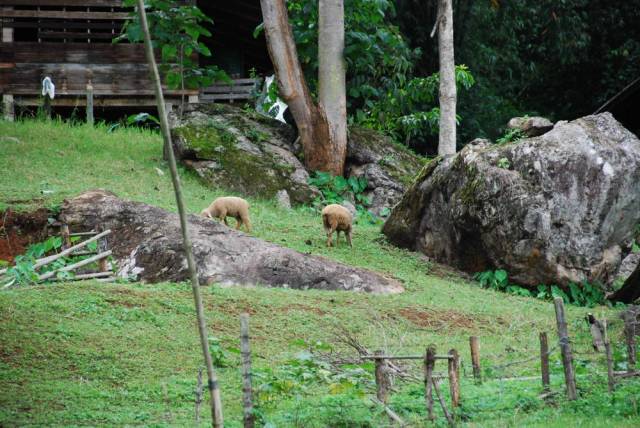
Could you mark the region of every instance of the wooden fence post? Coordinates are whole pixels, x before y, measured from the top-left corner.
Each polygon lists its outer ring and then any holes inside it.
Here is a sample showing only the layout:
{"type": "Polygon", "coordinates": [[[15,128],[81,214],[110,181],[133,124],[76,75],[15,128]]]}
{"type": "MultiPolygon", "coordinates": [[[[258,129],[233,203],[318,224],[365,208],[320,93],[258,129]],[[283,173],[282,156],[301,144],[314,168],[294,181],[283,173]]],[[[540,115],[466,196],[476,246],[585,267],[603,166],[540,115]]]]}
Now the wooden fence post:
{"type": "Polygon", "coordinates": [[[65,250],[71,246],[70,234],[69,227],[67,224],[62,224],[61,229],[60,227],[60,232],[62,240],[62,250],[65,250]]]}
{"type": "Polygon", "coordinates": [[[429,419],[434,421],[435,417],[433,411],[433,373],[435,362],[436,349],[435,345],[432,344],[427,347],[425,355],[424,366],[425,400],[429,419]]]}
{"type": "MultiPolygon", "coordinates": [[[[106,236],[98,240],[98,253],[101,253],[108,250],[108,245],[107,238],[106,236]]],[[[109,263],[108,258],[102,258],[104,259],[100,259],[98,263],[100,272],[105,272],[109,271],[109,263]]]]}
{"type": "MultiPolygon", "coordinates": [[[[386,360],[382,358],[375,358],[374,362],[375,364],[375,371],[376,393],[377,399],[385,405],[388,401],[388,397],[390,386],[388,375],[388,369],[386,360]]],[[[381,350],[378,350],[373,354],[380,357],[385,353],[381,350]]]]}
{"type": "Polygon", "coordinates": [[[549,363],[549,359],[548,340],[546,332],[539,332],[540,346],[541,371],[543,391],[548,392],[550,389],[550,380],[549,363]]]}
{"type": "Polygon", "coordinates": [[[13,95],[9,94],[3,94],[2,96],[3,112],[3,116],[4,120],[11,121],[15,121],[15,111],[14,100],[13,95]]]}
{"type": "Polygon", "coordinates": [[[607,322],[605,318],[602,323],[604,331],[604,344],[607,363],[608,386],[608,390],[611,394],[615,388],[615,382],[613,366],[613,361],[612,352],[607,330],[607,322]]]}
{"type": "Polygon", "coordinates": [[[448,354],[451,358],[448,360],[448,373],[450,389],[452,408],[458,407],[460,399],[459,369],[459,354],[455,349],[451,349],[448,354]]]}
{"type": "Polygon", "coordinates": [[[634,314],[629,311],[623,313],[624,326],[624,330],[627,348],[627,354],[628,358],[627,365],[627,372],[632,374],[635,370],[635,366],[637,361],[636,354],[635,329],[636,322],[636,318],[634,314]]]}
{"type": "Polygon", "coordinates": [[[477,384],[482,382],[481,376],[480,359],[479,340],[477,336],[470,336],[470,343],[471,357],[473,369],[473,374],[477,384]]]}
{"type": "Polygon", "coordinates": [[[241,348],[242,366],[243,388],[243,419],[245,428],[253,428],[255,423],[255,417],[253,412],[252,395],[252,387],[251,358],[249,342],[249,313],[243,313],[240,315],[241,325],[241,348]]]}
{"type": "Polygon", "coordinates": [[[94,91],[91,82],[89,82],[86,87],[86,121],[88,125],[93,126],[94,124],[94,91]]]}
{"type": "Polygon", "coordinates": [[[198,371],[197,384],[195,392],[195,418],[196,422],[200,422],[200,407],[203,400],[203,369],[201,366],[198,371]]]}
{"type": "Polygon", "coordinates": [[[562,298],[558,297],[554,299],[554,302],[559,341],[564,369],[567,397],[570,400],[576,400],[577,398],[575,375],[572,363],[572,356],[568,332],[567,323],[565,318],[564,307],[562,298]]]}

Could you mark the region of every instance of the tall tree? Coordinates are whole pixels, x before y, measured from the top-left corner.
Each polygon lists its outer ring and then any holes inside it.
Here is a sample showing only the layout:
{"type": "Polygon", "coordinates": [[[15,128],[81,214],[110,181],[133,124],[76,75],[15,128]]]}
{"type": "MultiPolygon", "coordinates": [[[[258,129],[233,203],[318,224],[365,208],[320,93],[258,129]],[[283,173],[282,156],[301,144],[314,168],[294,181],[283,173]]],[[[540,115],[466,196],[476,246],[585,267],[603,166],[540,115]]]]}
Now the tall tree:
{"type": "Polygon", "coordinates": [[[438,155],[448,155],[455,154],[456,150],[456,108],[457,94],[455,72],[453,28],[453,19],[452,0],[439,0],[438,7],[438,16],[436,24],[438,35],[439,63],[440,71],[439,94],[440,110],[438,155]]]}
{"type": "Polygon", "coordinates": [[[279,84],[280,95],[288,105],[296,122],[304,152],[305,165],[311,170],[330,172],[335,175],[343,175],[347,144],[346,131],[346,109],[344,51],[344,11],[343,0],[319,0],[319,101],[317,105],[313,102],[299,62],[295,43],[289,22],[285,0],[261,0],[265,34],[269,52],[279,84]]]}

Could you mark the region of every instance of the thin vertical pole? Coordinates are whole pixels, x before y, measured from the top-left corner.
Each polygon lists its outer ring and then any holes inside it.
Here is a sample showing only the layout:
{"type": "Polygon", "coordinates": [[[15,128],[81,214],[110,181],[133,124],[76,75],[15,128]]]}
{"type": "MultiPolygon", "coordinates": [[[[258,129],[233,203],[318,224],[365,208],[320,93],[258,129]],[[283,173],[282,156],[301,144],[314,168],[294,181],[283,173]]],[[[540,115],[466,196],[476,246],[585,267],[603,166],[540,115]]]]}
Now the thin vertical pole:
{"type": "Polygon", "coordinates": [[[86,87],[86,121],[88,125],[93,126],[94,124],[94,91],[91,82],[89,82],[86,87]]]}
{"type": "Polygon", "coordinates": [[[574,369],[573,370],[571,348],[568,333],[567,323],[565,318],[564,307],[562,298],[559,297],[554,299],[554,303],[556,315],[558,334],[564,369],[567,397],[570,400],[577,400],[577,394],[574,369]]]}
{"type": "Polygon", "coordinates": [[[69,227],[67,224],[63,224],[60,229],[60,232],[62,240],[62,250],[64,250],[70,247],[71,247],[70,232],[69,227]]]}
{"type": "Polygon", "coordinates": [[[548,340],[546,332],[540,332],[539,336],[540,342],[541,373],[543,390],[548,392],[550,389],[550,382],[549,359],[548,340]]]}
{"type": "Polygon", "coordinates": [[[636,320],[636,315],[628,311],[623,313],[625,339],[626,339],[628,361],[627,362],[627,369],[628,373],[633,373],[635,370],[635,366],[637,361],[636,352],[635,330],[636,320]]]}
{"type": "Polygon", "coordinates": [[[435,345],[432,344],[427,347],[425,355],[424,366],[425,400],[429,419],[434,421],[435,417],[433,411],[433,373],[435,362],[436,349],[435,345]]]}
{"type": "Polygon", "coordinates": [[[608,388],[608,390],[611,394],[615,388],[615,382],[613,366],[613,361],[612,352],[607,330],[607,323],[606,319],[603,320],[604,338],[604,344],[607,363],[608,388]]]}
{"type": "Polygon", "coordinates": [[[459,370],[459,353],[454,349],[450,349],[449,354],[450,358],[448,360],[448,373],[452,406],[453,409],[459,405],[460,397],[459,370]]]}
{"type": "Polygon", "coordinates": [[[176,200],[179,215],[185,253],[189,270],[196,311],[201,346],[206,366],[208,379],[207,384],[211,397],[212,425],[216,428],[223,428],[223,418],[220,391],[208,346],[208,337],[202,301],[199,288],[199,283],[189,235],[187,227],[186,211],[183,199],[180,180],[177,170],[175,156],[171,139],[159,74],[154,55],[143,0],[137,0],[137,6],[141,27],[143,31],[145,51],[152,77],[164,143],[165,151],[168,155],[169,164],[176,200]]]}
{"type": "Polygon", "coordinates": [[[197,384],[195,392],[195,419],[197,423],[200,421],[200,407],[203,400],[203,371],[202,367],[199,367],[198,372],[197,380],[197,384]]]}
{"type": "Polygon", "coordinates": [[[249,331],[249,313],[243,313],[240,315],[241,327],[241,349],[242,367],[243,389],[243,420],[245,428],[253,428],[255,423],[255,417],[253,411],[252,392],[251,352],[250,354],[249,331]]]}
{"type": "Polygon", "coordinates": [[[10,121],[15,121],[15,114],[14,99],[12,94],[2,94],[3,112],[3,116],[5,120],[10,121]]]}
{"type": "Polygon", "coordinates": [[[477,336],[470,336],[470,343],[471,357],[474,377],[477,383],[481,383],[482,381],[481,376],[480,357],[479,340],[477,336]]]}

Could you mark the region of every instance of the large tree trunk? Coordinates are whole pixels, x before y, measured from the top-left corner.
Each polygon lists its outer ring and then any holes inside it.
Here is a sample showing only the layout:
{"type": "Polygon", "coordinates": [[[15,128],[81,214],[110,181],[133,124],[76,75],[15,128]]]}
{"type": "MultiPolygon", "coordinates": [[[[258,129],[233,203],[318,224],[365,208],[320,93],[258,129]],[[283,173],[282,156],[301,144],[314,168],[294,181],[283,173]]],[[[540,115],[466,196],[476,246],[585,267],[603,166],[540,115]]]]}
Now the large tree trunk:
{"type": "MultiPolygon", "coordinates": [[[[333,139],[334,135],[339,136],[339,127],[333,132],[330,128],[328,119],[323,108],[316,106],[313,102],[298,59],[293,33],[289,24],[285,0],[261,0],[265,34],[269,53],[278,81],[280,95],[288,105],[296,122],[304,152],[305,164],[308,169],[326,171],[338,175],[342,175],[346,151],[346,130],[345,134],[344,149],[336,146],[333,139]]],[[[333,98],[329,96],[324,102],[328,102],[333,98]]],[[[341,71],[344,75],[344,65],[341,71]]]]}
{"type": "Polygon", "coordinates": [[[333,150],[331,159],[327,169],[342,173],[344,169],[344,161],[346,157],[347,141],[346,106],[346,88],[345,65],[343,53],[344,49],[344,7],[343,0],[319,0],[319,47],[318,51],[319,61],[319,107],[326,113],[333,150]]]}
{"type": "Polygon", "coordinates": [[[440,82],[439,92],[440,112],[439,136],[438,155],[448,155],[455,154],[456,150],[456,101],[457,97],[455,75],[452,0],[439,0],[438,11],[438,38],[439,42],[440,82]]]}

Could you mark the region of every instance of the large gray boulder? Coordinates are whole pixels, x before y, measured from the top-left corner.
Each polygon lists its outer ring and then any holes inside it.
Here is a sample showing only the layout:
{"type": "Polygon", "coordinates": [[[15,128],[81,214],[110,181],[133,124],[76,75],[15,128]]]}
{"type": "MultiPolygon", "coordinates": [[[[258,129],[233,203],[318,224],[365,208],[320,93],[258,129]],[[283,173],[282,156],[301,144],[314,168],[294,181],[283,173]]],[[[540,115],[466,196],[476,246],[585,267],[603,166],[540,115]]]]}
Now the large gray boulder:
{"type": "Polygon", "coordinates": [[[181,118],[174,113],[171,117],[171,131],[176,157],[193,170],[208,184],[216,188],[223,188],[248,196],[275,198],[279,191],[286,190],[292,202],[305,203],[312,201],[319,193],[317,189],[308,184],[309,175],[301,162],[295,155],[299,150],[295,145],[295,133],[291,127],[253,112],[249,112],[219,104],[200,104],[188,106],[181,118]]]}
{"type": "Polygon", "coordinates": [[[441,262],[472,272],[496,268],[506,269],[513,281],[524,285],[553,284],[563,285],[584,280],[606,284],[611,283],[622,260],[629,252],[634,229],[640,221],[640,140],[620,124],[607,112],[569,122],[558,122],[551,131],[543,135],[500,146],[478,140],[454,156],[433,161],[427,165],[389,217],[383,229],[390,241],[398,245],[419,250],[441,262]]]}
{"type": "MultiPolygon", "coordinates": [[[[302,253],[267,242],[235,230],[213,220],[190,214],[188,223],[200,284],[265,286],[304,289],[338,290],[380,293],[397,293],[404,290],[399,282],[367,270],[347,266],[325,258],[302,253]]],[[[185,281],[189,278],[183,247],[178,215],[147,204],[120,199],[112,193],[104,190],[94,190],[65,201],[60,214],[60,220],[66,223],[74,230],[94,230],[101,228],[113,230],[108,240],[121,277],[133,277],[144,282],[185,281]]]]}
{"type": "MultiPolygon", "coordinates": [[[[292,204],[310,203],[320,195],[318,189],[308,184],[311,171],[306,170],[302,161],[302,149],[297,139],[297,133],[293,127],[257,113],[222,104],[196,104],[187,106],[182,117],[172,114],[171,123],[173,143],[178,159],[198,174],[206,184],[216,188],[229,189],[242,195],[266,198],[276,198],[279,192],[286,191],[292,204]]],[[[382,214],[398,202],[407,186],[422,166],[422,160],[405,147],[393,143],[389,138],[374,131],[357,128],[350,128],[345,174],[349,177],[366,177],[368,185],[364,193],[372,202],[370,209],[376,214],[382,214]]]]}

